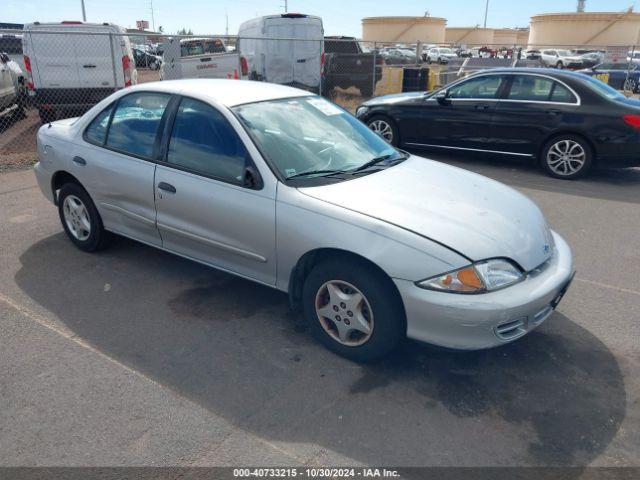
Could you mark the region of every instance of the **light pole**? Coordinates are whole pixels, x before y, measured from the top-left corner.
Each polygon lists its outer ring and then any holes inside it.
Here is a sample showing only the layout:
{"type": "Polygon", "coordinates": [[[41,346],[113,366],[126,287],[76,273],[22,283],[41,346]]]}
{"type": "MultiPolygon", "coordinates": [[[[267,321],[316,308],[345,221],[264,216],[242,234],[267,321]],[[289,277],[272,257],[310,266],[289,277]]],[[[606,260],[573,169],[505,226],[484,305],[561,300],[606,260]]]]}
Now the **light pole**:
{"type": "Polygon", "coordinates": [[[81,0],[82,14],[83,22],[86,22],[86,14],[84,0],[81,0]]]}
{"type": "Polygon", "coordinates": [[[487,26],[487,19],[489,4],[489,0],[486,0],[485,8],[484,23],[484,28],[488,27],[487,26]]]}

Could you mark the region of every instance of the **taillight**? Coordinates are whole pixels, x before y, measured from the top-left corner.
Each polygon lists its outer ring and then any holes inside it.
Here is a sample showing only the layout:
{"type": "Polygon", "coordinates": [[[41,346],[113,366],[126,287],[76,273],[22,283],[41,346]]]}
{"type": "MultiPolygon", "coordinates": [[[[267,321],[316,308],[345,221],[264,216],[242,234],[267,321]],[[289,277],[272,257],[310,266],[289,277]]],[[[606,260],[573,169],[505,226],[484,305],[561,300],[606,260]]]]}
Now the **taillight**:
{"type": "Polygon", "coordinates": [[[244,57],[240,57],[241,71],[241,72],[243,76],[247,76],[248,74],[248,63],[246,58],[244,57]]]}
{"type": "Polygon", "coordinates": [[[622,117],[625,123],[637,129],[640,129],[640,115],[634,114],[629,114],[622,117]]]}
{"type": "Polygon", "coordinates": [[[31,62],[30,64],[30,59],[28,56],[24,55],[24,60],[25,68],[27,72],[27,86],[29,90],[35,90],[33,80],[31,62]]]}
{"type": "Polygon", "coordinates": [[[125,55],[125,56],[122,57],[122,62],[124,77],[124,87],[128,87],[132,85],[131,72],[130,66],[131,66],[129,57],[125,55]]]}

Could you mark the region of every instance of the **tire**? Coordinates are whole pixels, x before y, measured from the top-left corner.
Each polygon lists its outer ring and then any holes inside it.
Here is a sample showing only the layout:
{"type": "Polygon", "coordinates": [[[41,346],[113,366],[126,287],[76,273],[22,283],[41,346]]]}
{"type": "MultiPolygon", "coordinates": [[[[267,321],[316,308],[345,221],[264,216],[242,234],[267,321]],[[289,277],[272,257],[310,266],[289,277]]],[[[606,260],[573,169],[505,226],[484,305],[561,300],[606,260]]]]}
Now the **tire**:
{"type": "Polygon", "coordinates": [[[432,63],[432,61],[430,57],[427,57],[427,63],[430,64],[432,63]]]}
{"type": "Polygon", "coordinates": [[[438,64],[442,64],[442,59],[440,58],[438,58],[437,61],[438,64]]]}
{"type": "Polygon", "coordinates": [[[354,260],[342,258],[337,258],[316,265],[305,279],[302,296],[304,319],[309,330],[317,340],[330,350],[346,358],[360,362],[372,361],[384,357],[398,347],[406,336],[406,323],[403,305],[390,280],[370,265],[354,260]],[[334,318],[324,317],[319,311],[327,313],[334,318]],[[358,292],[362,296],[360,301],[356,298],[358,292]],[[331,297],[330,291],[339,293],[331,297]]]}
{"type": "Polygon", "coordinates": [[[56,117],[55,112],[54,110],[47,110],[39,107],[38,111],[41,122],[43,124],[49,123],[55,121],[56,117]]]}
{"type": "Polygon", "coordinates": [[[626,79],[623,86],[623,90],[625,91],[629,91],[633,93],[637,93],[638,89],[638,85],[636,81],[631,78],[627,78],[629,79],[626,79]]]}
{"type": "Polygon", "coordinates": [[[540,159],[541,165],[548,175],[554,178],[569,180],[577,179],[587,174],[591,170],[593,159],[593,150],[587,141],[580,136],[567,134],[554,137],[545,144],[542,150],[540,159]],[[580,166],[578,167],[579,160],[582,161],[580,166]],[[574,161],[569,159],[574,157],[574,161]]]}
{"type": "Polygon", "coordinates": [[[367,126],[372,130],[380,135],[387,142],[394,146],[398,146],[400,142],[400,135],[396,123],[385,115],[374,115],[366,121],[367,126]]]}
{"type": "Polygon", "coordinates": [[[564,66],[562,61],[558,61],[556,64],[556,68],[559,69],[563,69],[564,67],[564,66]]]}
{"type": "Polygon", "coordinates": [[[111,239],[111,234],[105,230],[100,216],[94,204],[86,190],[76,183],[66,183],[60,190],[58,197],[58,208],[60,219],[66,234],[76,247],[86,252],[93,252],[101,250],[107,247],[111,239]],[[77,207],[74,215],[72,211],[74,206],[77,207]]]}

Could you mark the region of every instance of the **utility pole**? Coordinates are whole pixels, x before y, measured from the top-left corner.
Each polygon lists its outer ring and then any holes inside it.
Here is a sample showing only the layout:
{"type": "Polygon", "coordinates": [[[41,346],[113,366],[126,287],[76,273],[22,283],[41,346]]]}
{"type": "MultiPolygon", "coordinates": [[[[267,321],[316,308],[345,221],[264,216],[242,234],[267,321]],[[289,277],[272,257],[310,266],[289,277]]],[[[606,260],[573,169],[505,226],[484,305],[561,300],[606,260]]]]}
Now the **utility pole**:
{"type": "Polygon", "coordinates": [[[284,0],[284,7],[285,13],[288,13],[288,1],[286,0],[284,0]]]}
{"type": "Polygon", "coordinates": [[[229,25],[228,16],[228,12],[225,8],[226,27],[225,30],[225,35],[228,36],[229,34],[229,25]]]}
{"type": "Polygon", "coordinates": [[[81,0],[82,15],[83,21],[84,22],[86,22],[86,16],[85,5],[84,0],[81,0]]]}
{"type": "Polygon", "coordinates": [[[486,0],[485,10],[484,21],[484,28],[488,27],[487,26],[487,20],[489,4],[489,0],[486,0]]]}
{"type": "Polygon", "coordinates": [[[150,0],[150,4],[152,21],[152,29],[155,33],[155,22],[154,15],[153,0],[150,0]]]}

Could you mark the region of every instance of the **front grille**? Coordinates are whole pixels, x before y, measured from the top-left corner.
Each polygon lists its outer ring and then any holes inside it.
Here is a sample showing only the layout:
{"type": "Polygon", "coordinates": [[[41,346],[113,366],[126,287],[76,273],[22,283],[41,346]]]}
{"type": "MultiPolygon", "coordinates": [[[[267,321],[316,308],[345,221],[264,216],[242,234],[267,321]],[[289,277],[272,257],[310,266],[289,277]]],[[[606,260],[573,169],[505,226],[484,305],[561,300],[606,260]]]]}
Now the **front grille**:
{"type": "Polygon", "coordinates": [[[498,337],[504,340],[512,340],[521,336],[526,333],[526,327],[525,327],[527,319],[525,316],[520,318],[503,323],[495,327],[495,332],[498,337]]]}

